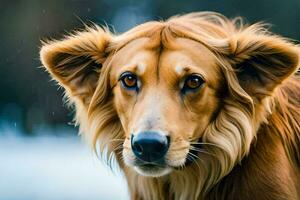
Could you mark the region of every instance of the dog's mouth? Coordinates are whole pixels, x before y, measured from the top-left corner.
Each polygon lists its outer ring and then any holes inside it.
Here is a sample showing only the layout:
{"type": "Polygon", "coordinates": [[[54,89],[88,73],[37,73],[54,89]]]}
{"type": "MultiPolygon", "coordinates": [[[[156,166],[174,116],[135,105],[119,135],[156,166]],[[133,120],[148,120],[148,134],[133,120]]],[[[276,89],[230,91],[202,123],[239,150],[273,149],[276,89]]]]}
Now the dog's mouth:
{"type": "Polygon", "coordinates": [[[139,173],[142,175],[147,176],[156,177],[163,176],[171,172],[172,171],[172,167],[168,166],[163,159],[155,162],[145,162],[137,159],[134,163],[134,169],[139,173]]]}
{"type": "Polygon", "coordinates": [[[181,171],[197,162],[199,157],[199,153],[202,149],[201,144],[202,143],[197,141],[190,144],[190,148],[180,152],[172,151],[167,153],[160,157],[155,157],[157,152],[156,153],[157,148],[148,148],[154,151],[146,152],[150,155],[146,156],[142,156],[143,151],[137,148],[133,149],[129,152],[125,150],[125,155],[123,155],[125,158],[125,163],[129,166],[133,167],[138,173],[144,176],[155,177],[163,176],[168,174],[174,170],[181,171]],[[131,153],[135,153],[134,157],[129,156],[131,153]],[[153,158],[158,158],[154,160],[153,158]]]}
{"type": "Polygon", "coordinates": [[[134,163],[134,167],[136,171],[145,176],[157,177],[165,175],[169,173],[173,170],[176,170],[181,171],[195,163],[198,159],[194,158],[198,156],[198,151],[194,149],[197,148],[199,148],[199,145],[192,145],[194,148],[189,149],[189,152],[186,157],[185,162],[185,163],[179,166],[173,166],[169,165],[163,160],[159,162],[145,162],[138,160],[134,163]]]}
{"type": "Polygon", "coordinates": [[[163,164],[165,165],[154,163],[139,163],[134,165],[135,170],[142,175],[147,176],[154,177],[158,177],[163,176],[171,172],[172,171],[172,167],[167,166],[169,165],[163,164]]]}
{"type": "MultiPolygon", "coordinates": [[[[194,163],[198,161],[197,160],[189,155],[187,155],[186,160],[184,164],[179,166],[172,166],[165,164],[164,165],[155,163],[144,163],[134,164],[134,169],[139,173],[142,175],[146,176],[157,177],[163,176],[170,173],[171,171],[176,170],[181,171],[190,166],[194,163]]],[[[190,150],[194,155],[198,153],[192,150],[190,150]]]]}

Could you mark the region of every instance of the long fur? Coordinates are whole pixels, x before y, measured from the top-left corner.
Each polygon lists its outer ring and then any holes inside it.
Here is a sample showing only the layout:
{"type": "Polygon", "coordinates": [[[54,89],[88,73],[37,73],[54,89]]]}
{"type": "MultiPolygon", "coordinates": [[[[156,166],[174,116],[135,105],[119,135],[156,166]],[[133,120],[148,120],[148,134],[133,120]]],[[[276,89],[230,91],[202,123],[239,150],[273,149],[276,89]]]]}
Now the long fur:
{"type": "MultiPolygon", "coordinates": [[[[101,65],[97,71],[100,75],[97,84],[89,87],[93,94],[91,98],[81,101],[78,95],[72,93],[72,87],[68,91],[71,102],[75,103],[76,113],[76,121],[80,126],[80,130],[109,164],[114,158],[124,171],[133,199],[260,199],[295,199],[300,198],[300,174],[300,78],[291,72],[285,76],[291,76],[279,86],[272,89],[270,93],[259,91],[251,94],[241,80],[244,76],[241,71],[239,75],[239,64],[248,59],[246,51],[257,53],[251,57],[261,58],[258,52],[266,50],[258,43],[253,42],[249,45],[247,41],[251,41],[253,34],[265,39],[265,43],[279,41],[292,48],[292,44],[284,39],[273,35],[265,29],[262,24],[246,25],[239,19],[230,20],[219,14],[206,12],[174,17],[165,22],[150,22],[139,26],[119,36],[115,36],[106,46],[105,53],[101,52],[101,56],[108,55],[103,63],[98,53],[94,55],[101,65]],[[110,65],[115,53],[131,41],[141,37],[148,37],[151,41],[148,45],[168,47],[176,45],[175,38],[181,37],[190,39],[201,43],[213,51],[224,76],[226,85],[224,98],[221,107],[215,117],[206,129],[202,138],[203,142],[214,144],[205,148],[209,155],[202,155],[210,158],[196,160],[195,164],[180,171],[175,171],[164,177],[156,178],[142,177],[124,165],[121,154],[123,142],[125,135],[114,106],[113,96],[109,81],[110,65]],[[272,177],[257,171],[257,169],[267,169],[268,162],[281,164],[269,169],[281,173],[272,177]],[[288,176],[294,175],[294,179],[287,177],[283,181],[282,176],[288,176]],[[276,156],[282,156],[282,160],[278,161],[276,156]],[[255,190],[257,195],[250,196],[255,190]],[[281,172],[278,167],[285,168],[281,172]],[[278,154],[272,154],[278,150],[278,154]],[[271,187],[277,187],[277,191],[271,187]]],[[[76,57],[66,58],[62,56],[55,65],[65,67],[64,63],[84,55],[76,53],[76,57]]],[[[93,51],[95,37],[87,38],[86,45],[93,51]]],[[[269,80],[282,83],[274,74],[268,73],[269,80]]],[[[260,63],[249,63],[259,70],[263,70],[260,63]]],[[[109,34],[98,27],[95,31],[99,34],[109,34]]],[[[280,60],[278,65],[293,64],[280,60]]],[[[85,69],[81,69],[73,75],[78,75],[85,69]]],[[[52,75],[58,76],[53,70],[52,75]]],[[[63,86],[68,84],[60,81],[63,86]]],[[[266,80],[265,85],[270,84],[266,80]]]]}

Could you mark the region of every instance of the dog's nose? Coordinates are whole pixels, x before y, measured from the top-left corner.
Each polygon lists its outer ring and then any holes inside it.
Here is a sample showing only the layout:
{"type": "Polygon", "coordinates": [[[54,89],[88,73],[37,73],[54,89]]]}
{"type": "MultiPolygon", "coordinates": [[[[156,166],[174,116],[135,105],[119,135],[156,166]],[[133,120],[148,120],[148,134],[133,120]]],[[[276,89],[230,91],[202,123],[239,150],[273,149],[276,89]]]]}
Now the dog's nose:
{"type": "Polygon", "coordinates": [[[132,135],[131,140],[131,145],[133,152],[137,158],[143,161],[150,162],[154,162],[159,160],[163,158],[167,152],[168,151],[170,139],[169,136],[165,136],[156,132],[152,131],[145,131],[136,135],[136,136],[132,135]]]}

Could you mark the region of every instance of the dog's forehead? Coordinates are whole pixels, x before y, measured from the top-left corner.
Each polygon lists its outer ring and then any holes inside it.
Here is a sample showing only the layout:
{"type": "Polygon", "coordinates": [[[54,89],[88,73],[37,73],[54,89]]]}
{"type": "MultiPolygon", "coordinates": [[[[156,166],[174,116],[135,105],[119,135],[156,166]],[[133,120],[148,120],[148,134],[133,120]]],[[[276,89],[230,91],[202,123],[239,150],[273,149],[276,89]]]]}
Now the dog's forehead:
{"type": "Polygon", "coordinates": [[[178,38],[177,41],[178,45],[176,49],[165,49],[160,56],[159,65],[159,74],[166,77],[173,73],[180,77],[187,73],[190,74],[194,73],[198,73],[202,75],[208,79],[215,79],[210,81],[216,83],[216,77],[219,77],[219,68],[214,54],[206,47],[200,43],[189,39],[178,38]]]}
{"type": "Polygon", "coordinates": [[[190,73],[198,73],[205,76],[216,77],[216,60],[213,53],[210,50],[200,43],[189,39],[180,38],[176,40],[177,44],[176,48],[167,48],[161,45],[156,48],[149,48],[148,44],[149,40],[148,38],[140,38],[131,42],[125,46],[118,52],[116,54],[113,60],[113,67],[112,74],[117,78],[122,72],[129,71],[136,73],[139,76],[145,76],[154,78],[158,76],[167,78],[172,76],[181,77],[185,72],[190,71],[190,73]]]}

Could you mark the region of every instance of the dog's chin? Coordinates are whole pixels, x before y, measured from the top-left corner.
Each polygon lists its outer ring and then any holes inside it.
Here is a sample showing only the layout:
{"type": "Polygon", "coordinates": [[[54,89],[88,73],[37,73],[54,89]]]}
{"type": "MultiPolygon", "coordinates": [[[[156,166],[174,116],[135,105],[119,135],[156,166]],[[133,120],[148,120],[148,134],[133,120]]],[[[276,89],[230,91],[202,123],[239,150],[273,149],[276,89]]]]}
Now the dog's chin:
{"type": "Polygon", "coordinates": [[[173,168],[167,167],[150,166],[134,166],[135,171],[139,173],[140,175],[150,177],[159,177],[164,176],[170,173],[171,173],[172,169],[173,168]]]}

